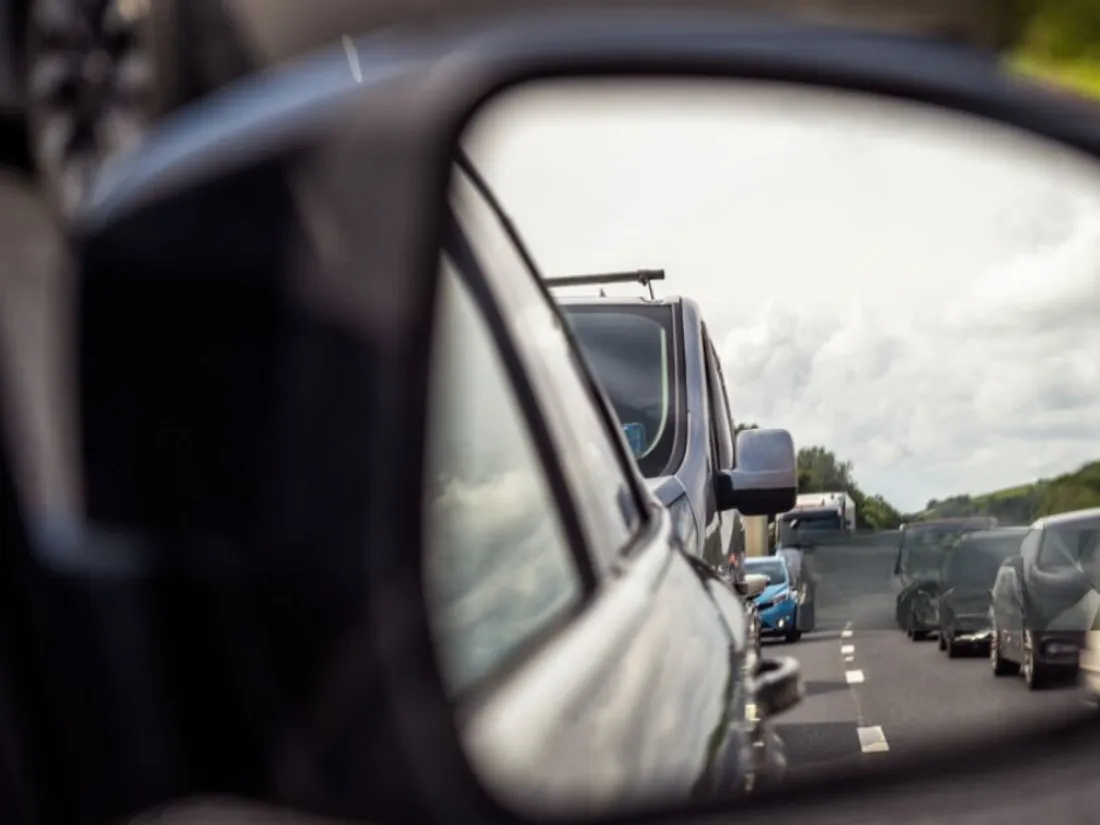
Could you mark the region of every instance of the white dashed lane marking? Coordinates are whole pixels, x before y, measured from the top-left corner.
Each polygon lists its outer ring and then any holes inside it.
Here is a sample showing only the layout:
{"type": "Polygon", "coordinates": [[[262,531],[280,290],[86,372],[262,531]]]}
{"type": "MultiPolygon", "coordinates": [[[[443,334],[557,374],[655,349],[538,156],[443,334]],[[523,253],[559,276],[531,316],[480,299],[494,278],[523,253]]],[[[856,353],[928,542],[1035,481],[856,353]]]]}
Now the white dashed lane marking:
{"type": "Polygon", "coordinates": [[[855,649],[853,645],[850,644],[841,646],[841,655],[850,655],[854,654],[855,649]]]}
{"type": "Polygon", "coordinates": [[[845,673],[847,684],[861,684],[865,682],[864,674],[862,670],[849,670],[845,673]]]}
{"type": "Polygon", "coordinates": [[[876,753],[889,751],[889,747],[881,726],[857,727],[857,734],[861,748],[862,753],[876,753]]]}

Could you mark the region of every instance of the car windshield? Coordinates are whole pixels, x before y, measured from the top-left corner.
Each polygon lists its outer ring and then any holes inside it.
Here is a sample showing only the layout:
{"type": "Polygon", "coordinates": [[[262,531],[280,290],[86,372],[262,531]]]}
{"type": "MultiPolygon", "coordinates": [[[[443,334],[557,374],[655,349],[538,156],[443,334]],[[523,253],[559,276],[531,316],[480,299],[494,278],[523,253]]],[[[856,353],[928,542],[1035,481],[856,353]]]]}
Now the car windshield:
{"type": "Polygon", "coordinates": [[[944,581],[948,586],[987,589],[991,588],[1001,565],[1005,559],[1018,554],[1022,535],[1008,535],[991,537],[971,537],[963,541],[948,554],[944,569],[944,581]]]}
{"type": "Polygon", "coordinates": [[[785,521],[791,529],[799,531],[817,531],[840,530],[844,526],[839,514],[827,514],[793,518],[785,521]]]}
{"type": "Polygon", "coordinates": [[[749,574],[767,575],[769,586],[784,583],[788,580],[787,569],[783,562],[775,559],[747,559],[745,565],[745,572],[749,574]]]}
{"type": "Polygon", "coordinates": [[[600,307],[565,303],[562,308],[587,358],[608,396],[642,472],[648,478],[666,474],[675,449],[677,422],[675,398],[673,392],[673,317],[671,306],[642,306],[619,305],[600,307]]]}

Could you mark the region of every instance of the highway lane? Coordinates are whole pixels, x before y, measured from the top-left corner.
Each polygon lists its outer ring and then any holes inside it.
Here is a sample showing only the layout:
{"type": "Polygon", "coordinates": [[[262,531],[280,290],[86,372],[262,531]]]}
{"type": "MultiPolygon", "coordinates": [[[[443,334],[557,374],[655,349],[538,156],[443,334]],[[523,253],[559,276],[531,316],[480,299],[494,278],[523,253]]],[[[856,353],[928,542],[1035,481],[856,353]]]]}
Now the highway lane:
{"type": "Polygon", "coordinates": [[[1020,677],[994,677],[984,652],[966,658],[948,659],[934,640],[914,643],[894,624],[896,586],[891,578],[895,549],[892,542],[875,545],[818,547],[811,562],[818,577],[818,630],[794,645],[776,644],[775,651],[795,656],[801,663],[808,694],[802,704],[776,720],[777,730],[786,743],[794,776],[839,763],[887,759],[900,754],[910,754],[930,746],[958,744],[1010,732],[1031,724],[1054,723],[1090,712],[1082,687],[1072,686],[1030,692],[1020,677]]]}

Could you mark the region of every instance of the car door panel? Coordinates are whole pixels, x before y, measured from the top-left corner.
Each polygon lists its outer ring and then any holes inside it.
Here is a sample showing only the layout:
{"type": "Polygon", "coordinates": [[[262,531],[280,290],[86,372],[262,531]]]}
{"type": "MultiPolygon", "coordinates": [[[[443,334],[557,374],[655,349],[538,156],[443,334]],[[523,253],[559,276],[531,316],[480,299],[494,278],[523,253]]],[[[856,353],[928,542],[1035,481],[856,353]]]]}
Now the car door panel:
{"type": "Polygon", "coordinates": [[[660,529],[617,580],[609,584],[582,615],[471,719],[468,744],[485,782],[515,803],[597,812],[605,805],[641,802],[667,794],[681,795],[699,788],[737,781],[729,765],[743,766],[741,730],[736,721],[744,718],[745,688],[730,633],[702,579],[685,556],[670,549],[671,526],[666,512],[662,512],[660,529]]]}
{"type": "Polygon", "coordinates": [[[1007,584],[1006,603],[1006,652],[1014,660],[1022,660],[1023,652],[1023,645],[1022,632],[1024,627],[1025,611],[1021,580],[1017,571],[1013,570],[1010,574],[1007,584]]]}
{"type": "Polygon", "coordinates": [[[582,608],[523,660],[513,666],[466,711],[465,733],[468,750],[483,780],[497,795],[523,809],[542,806],[577,812],[604,812],[671,794],[681,796],[725,780],[714,766],[744,764],[740,756],[731,760],[725,743],[739,728],[732,720],[743,719],[744,683],[731,655],[733,634],[686,555],[679,551],[670,511],[645,490],[604,405],[605,423],[595,414],[600,402],[583,389],[587,370],[570,343],[559,314],[534,283],[468,186],[455,186],[457,214],[470,253],[463,261],[471,280],[484,279],[483,301],[500,302],[496,313],[506,319],[507,337],[537,385],[538,413],[552,433],[571,502],[586,526],[585,538],[596,563],[596,581],[582,608]],[[624,486],[636,492],[640,514],[616,513],[610,494],[624,486]]]}

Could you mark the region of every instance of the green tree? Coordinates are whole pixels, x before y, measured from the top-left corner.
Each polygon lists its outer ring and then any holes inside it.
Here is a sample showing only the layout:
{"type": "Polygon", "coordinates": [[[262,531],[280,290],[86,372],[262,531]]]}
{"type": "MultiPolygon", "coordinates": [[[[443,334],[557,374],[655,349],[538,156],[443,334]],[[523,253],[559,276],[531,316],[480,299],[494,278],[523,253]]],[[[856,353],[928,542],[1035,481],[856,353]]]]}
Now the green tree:
{"type": "Polygon", "coordinates": [[[839,460],[835,453],[822,446],[816,445],[799,449],[797,460],[799,491],[807,492],[846,491],[856,504],[857,524],[860,528],[877,529],[893,529],[901,523],[901,514],[880,495],[867,496],[854,480],[854,468],[852,462],[839,460]]]}

